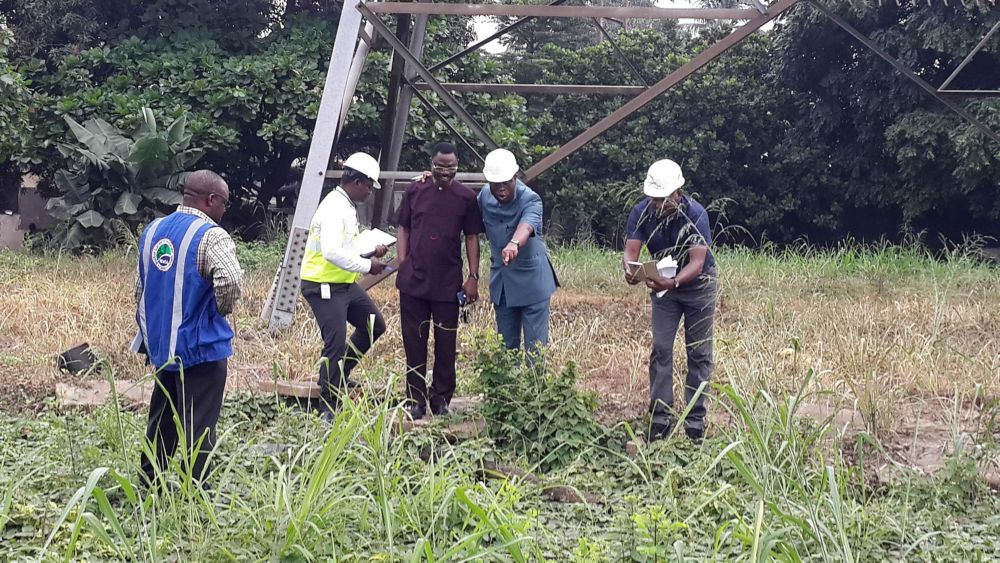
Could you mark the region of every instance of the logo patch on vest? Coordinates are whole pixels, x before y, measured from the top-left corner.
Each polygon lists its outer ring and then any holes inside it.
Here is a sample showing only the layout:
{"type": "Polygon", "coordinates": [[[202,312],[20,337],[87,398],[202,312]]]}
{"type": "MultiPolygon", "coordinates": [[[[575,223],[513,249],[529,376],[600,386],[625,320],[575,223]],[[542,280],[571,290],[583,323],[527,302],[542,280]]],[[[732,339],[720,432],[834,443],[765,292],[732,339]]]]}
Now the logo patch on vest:
{"type": "Polygon", "coordinates": [[[154,264],[160,271],[166,272],[171,268],[174,262],[175,253],[173,244],[169,239],[163,238],[156,243],[153,247],[151,257],[154,264]]]}

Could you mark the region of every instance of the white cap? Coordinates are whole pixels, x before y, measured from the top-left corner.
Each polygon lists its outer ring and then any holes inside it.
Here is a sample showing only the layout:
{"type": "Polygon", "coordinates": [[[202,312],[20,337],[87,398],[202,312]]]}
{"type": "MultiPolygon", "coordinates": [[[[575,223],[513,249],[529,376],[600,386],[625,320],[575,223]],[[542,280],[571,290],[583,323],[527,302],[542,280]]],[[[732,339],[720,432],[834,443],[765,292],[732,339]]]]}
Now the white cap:
{"type": "Polygon", "coordinates": [[[362,152],[358,152],[351,155],[344,161],[343,166],[346,168],[350,168],[359,172],[373,180],[375,189],[380,189],[381,187],[378,181],[380,174],[380,168],[378,162],[371,156],[362,152]]]}
{"type": "Polygon", "coordinates": [[[509,150],[503,149],[497,149],[490,152],[485,158],[483,173],[487,181],[495,183],[506,182],[514,178],[519,169],[515,156],[509,150]]]}
{"type": "Polygon", "coordinates": [[[685,182],[681,168],[676,162],[668,159],[663,159],[653,163],[648,170],[643,189],[645,195],[654,198],[664,198],[669,196],[682,187],[685,182]]]}

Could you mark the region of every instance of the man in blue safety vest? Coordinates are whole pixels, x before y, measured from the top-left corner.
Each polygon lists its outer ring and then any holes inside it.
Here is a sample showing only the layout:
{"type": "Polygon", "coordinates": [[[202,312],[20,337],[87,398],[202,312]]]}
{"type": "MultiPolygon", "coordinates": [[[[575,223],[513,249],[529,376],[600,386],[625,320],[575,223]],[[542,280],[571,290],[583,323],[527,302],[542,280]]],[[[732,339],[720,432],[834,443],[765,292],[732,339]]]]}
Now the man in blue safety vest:
{"type": "Polygon", "coordinates": [[[234,334],[225,316],[232,312],[241,295],[243,276],[232,238],[218,224],[229,206],[229,190],[225,181],[213,171],[199,170],[185,175],[183,202],[173,214],[152,221],[141,234],[136,291],[138,332],[132,350],[145,353],[155,372],[156,383],[152,392],[146,435],[156,459],[143,453],[141,465],[149,484],[153,481],[182,442],[189,454],[191,476],[204,483],[208,458],[215,445],[217,424],[222,404],[234,334]],[[180,429],[174,422],[175,411],[180,422],[180,429]]]}

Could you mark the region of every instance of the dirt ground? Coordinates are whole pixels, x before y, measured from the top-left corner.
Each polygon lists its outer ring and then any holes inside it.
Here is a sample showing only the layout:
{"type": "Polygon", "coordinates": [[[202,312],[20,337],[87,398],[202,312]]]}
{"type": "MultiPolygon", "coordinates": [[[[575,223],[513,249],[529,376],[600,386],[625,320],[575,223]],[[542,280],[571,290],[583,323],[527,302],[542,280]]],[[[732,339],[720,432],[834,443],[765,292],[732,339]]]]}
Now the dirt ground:
{"type": "MultiPolygon", "coordinates": [[[[807,372],[814,373],[810,389],[797,414],[818,421],[828,421],[848,441],[861,432],[876,436],[883,448],[886,479],[897,466],[909,466],[924,472],[935,472],[957,448],[979,448],[996,435],[1000,384],[1000,303],[993,278],[949,279],[943,289],[941,280],[833,281],[821,276],[772,280],[773,273],[738,270],[723,282],[716,319],[715,382],[738,383],[744,392],[766,392],[781,399],[795,393],[807,372]]],[[[88,341],[121,380],[138,379],[147,371],[125,347],[134,333],[130,260],[90,258],[62,262],[43,277],[32,263],[10,273],[4,290],[13,305],[0,313],[0,410],[10,413],[37,412],[54,404],[56,383],[78,383],[81,377],[58,372],[54,364],[58,352],[88,341]]],[[[579,367],[580,387],[594,392],[599,403],[598,418],[606,424],[641,420],[648,404],[648,357],[651,341],[649,301],[642,291],[624,287],[613,273],[574,277],[553,297],[548,363],[559,366],[572,359],[579,367]]],[[[306,307],[300,306],[292,328],[273,338],[258,317],[274,273],[263,270],[250,273],[243,302],[235,317],[236,352],[230,363],[230,389],[255,389],[260,380],[311,378],[320,346],[319,333],[306,307]]],[[[382,381],[405,372],[395,290],[385,283],[371,291],[390,329],[371,351],[363,376],[382,381]]],[[[460,326],[460,394],[470,392],[474,333],[493,329],[492,313],[486,305],[473,308],[469,324],[460,326]]],[[[715,400],[710,410],[714,426],[732,425],[724,405],[715,400]]],[[[683,338],[676,339],[675,366],[679,374],[684,372],[683,338]]],[[[107,375],[91,374],[84,378],[106,379],[107,375]]]]}

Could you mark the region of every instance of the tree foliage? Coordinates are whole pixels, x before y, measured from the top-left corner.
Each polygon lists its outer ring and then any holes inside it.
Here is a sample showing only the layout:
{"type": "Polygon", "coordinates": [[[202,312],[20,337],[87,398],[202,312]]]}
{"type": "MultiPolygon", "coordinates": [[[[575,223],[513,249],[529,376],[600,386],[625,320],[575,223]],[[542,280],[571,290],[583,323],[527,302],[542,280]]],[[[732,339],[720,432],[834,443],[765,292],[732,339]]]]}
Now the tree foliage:
{"type": "Polygon", "coordinates": [[[30,92],[27,82],[23,76],[14,66],[7,55],[11,42],[11,35],[8,30],[0,27],[0,101],[0,130],[3,134],[0,138],[0,165],[5,163],[24,150],[24,140],[30,129],[30,92]]]}
{"type": "Polygon", "coordinates": [[[59,144],[59,151],[71,164],[55,173],[55,185],[60,195],[49,200],[46,208],[59,222],[59,241],[63,247],[73,249],[83,246],[103,246],[123,229],[134,232],[143,223],[168,212],[182,201],[181,189],[183,173],[191,170],[204,154],[203,149],[191,147],[192,136],[188,131],[184,114],[164,129],[159,127],[152,110],[142,107],[135,130],[128,135],[101,119],[91,119],[81,124],[69,117],[65,118],[75,141],[59,144]]]}
{"type": "MultiPolygon", "coordinates": [[[[640,182],[650,162],[669,156],[683,163],[689,190],[705,203],[727,204],[723,223],[746,227],[739,239],[789,241],[805,235],[818,243],[846,236],[872,237],[924,230],[956,238],[970,231],[999,236],[1000,147],[911,83],[806,3],[768,31],[757,33],[535,181],[564,235],[620,243],[626,208],[640,196],[640,182]]],[[[0,28],[0,161],[39,174],[50,193],[56,192],[55,173],[66,165],[56,146],[67,136],[67,117],[79,123],[99,118],[122,130],[133,130],[144,106],[168,122],[185,114],[193,145],[206,149],[202,164],[224,174],[238,203],[229,220],[240,226],[259,220],[278,189],[295,178],[295,166],[308,151],[341,4],[330,0],[251,1],[239,3],[205,0],[0,0],[0,9],[15,40],[0,28]]],[[[543,18],[512,32],[503,55],[472,54],[435,72],[438,80],[458,82],[534,82],[576,84],[641,84],[639,79],[590,20],[543,18]]],[[[830,3],[831,7],[936,88],[995,21],[995,10],[982,3],[908,2],[830,3]]],[[[456,95],[495,139],[529,164],[624,104],[624,98],[468,94],[456,95]]],[[[648,83],[657,81],[731,30],[725,23],[691,29],[669,22],[652,25],[604,21],[605,26],[648,83]]],[[[389,48],[378,41],[370,54],[334,158],[359,150],[379,153],[387,101],[389,48]]],[[[438,140],[457,140],[436,115],[415,101],[411,111],[400,169],[426,168],[428,147],[438,140]]],[[[470,18],[432,17],[423,61],[440,61],[475,39],[470,18]]],[[[1000,53],[989,45],[952,84],[959,89],[1000,89],[1000,53]]],[[[1000,100],[955,100],[994,129],[1000,131],[1000,100]]],[[[466,138],[474,138],[433,93],[423,93],[466,138]]],[[[480,163],[459,143],[462,166],[474,170],[480,163]]],[[[601,5],[650,5],[649,0],[606,0],[601,5]]],[[[737,5],[732,0],[705,0],[715,6],[737,5]]]]}
{"type": "MultiPolygon", "coordinates": [[[[777,161],[783,164],[778,177],[789,179],[798,160],[810,170],[823,170],[823,183],[810,182],[809,188],[824,191],[839,224],[833,234],[854,233],[873,236],[902,225],[915,230],[931,229],[954,237],[975,230],[999,235],[1000,203],[995,196],[1000,177],[1000,146],[893,70],[891,66],[815,10],[797,10],[777,36],[776,80],[793,91],[797,111],[787,133],[788,142],[776,148],[777,161]]],[[[902,2],[831,4],[839,14],[932,85],[938,87],[996,21],[996,10],[985,3],[928,3],[902,2]]],[[[981,52],[953,83],[953,89],[1000,89],[1000,52],[990,48],[981,52]]],[[[1000,132],[1000,99],[957,101],[995,130],[1000,132]]]]}
{"type": "MultiPolygon", "coordinates": [[[[813,8],[804,5],[771,31],[754,35],[545,175],[538,184],[570,233],[590,233],[607,242],[620,241],[625,206],[637,199],[645,167],[658,158],[673,157],[683,164],[689,189],[707,202],[728,202],[725,222],[745,226],[756,240],[788,241],[805,235],[819,242],[851,235],[862,237],[897,236],[903,231],[932,231],[956,238],[971,232],[999,235],[996,187],[1000,181],[1000,146],[922,91],[813,8]]],[[[836,4],[834,8],[933,85],[939,85],[994,22],[986,6],[909,3],[836,4]]],[[[616,40],[644,74],[658,80],[730,30],[705,27],[697,36],[678,30],[653,34],[623,33],[616,40]]],[[[606,42],[583,49],[546,46],[542,81],[556,83],[629,83],[630,73],[606,42]]],[[[539,140],[549,145],[565,141],[622,104],[622,99],[589,99],[563,97],[545,107],[549,123],[539,140]]],[[[970,89],[1000,88],[1000,60],[994,50],[978,56],[952,87],[970,89]]],[[[1000,132],[1000,102],[994,99],[958,102],[1000,132]]]]}

